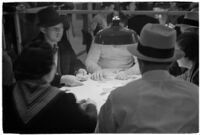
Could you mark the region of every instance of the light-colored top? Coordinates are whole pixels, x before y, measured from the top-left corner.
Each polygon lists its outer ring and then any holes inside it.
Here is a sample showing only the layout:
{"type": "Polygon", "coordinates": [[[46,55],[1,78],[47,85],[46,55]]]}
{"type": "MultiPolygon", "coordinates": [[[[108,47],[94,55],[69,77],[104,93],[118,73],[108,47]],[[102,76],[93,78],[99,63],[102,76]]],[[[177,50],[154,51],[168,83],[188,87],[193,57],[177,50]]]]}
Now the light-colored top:
{"type": "Polygon", "coordinates": [[[106,69],[110,68],[117,69],[127,69],[133,66],[134,64],[134,58],[127,49],[128,46],[131,46],[129,45],[116,45],[118,46],[112,45],[104,45],[93,43],[86,59],[86,65],[88,72],[92,73],[100,69],[106,69]]]}
{"type": "Polygon", "coordinates": [[[130,83],[123,87],[118,88],[112,91],[108,98],[106,102],[102,107],[100,111],[99,120],[97,125],[96,132],[105,133],[173,133],[198,132],[198,102],[198,87],[193,84],[176,78],[170,75],[167,71],[161,70],[153,70],[143,74],[142,78],[130,83]]]}

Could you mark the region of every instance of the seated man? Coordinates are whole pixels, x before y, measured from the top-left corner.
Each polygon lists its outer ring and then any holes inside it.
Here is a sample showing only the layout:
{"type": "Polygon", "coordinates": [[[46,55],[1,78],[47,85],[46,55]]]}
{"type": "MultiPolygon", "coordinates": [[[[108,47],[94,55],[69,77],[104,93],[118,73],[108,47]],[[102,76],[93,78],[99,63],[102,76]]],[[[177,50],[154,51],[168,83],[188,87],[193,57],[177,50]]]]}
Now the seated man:
{"type": "Polygon", "coordinates": [[[189,12],[186,14],[185,14],[184,18],[181,23],[177,25],[180,26],[181,33],[188,32],[196,32],[198,35],[199,29],[199,14],[195,12],[191,12],[193,11],[189,12]]]}
{"type": "Polygon", "coordinates": [[[181,51],[175,50],[176,38],[176,31],[161,24],[146,24],[142,30],[140,36],[139,44],[128,48],[130,52],[138,58],[139,67],[143,78],[131,82],[125,86],[118,88],[111,92],[105,104],[101,108],[96,129],[96,132],[103,133],[197,133],[198,131],[199,99],[198,87],[193,84],[177,78],[169,74],[168,69],[172,61],[174,61],[185,54],[181,51]]]}
{"type": "MultiPolygon", "coordinates": [[[[40,34],[35,38],[33,42],[40,42],[42,41],[48,43],[48,45],[55,49],[55,46],[58,50],[56,57],[57,63],[57,73],[52,84],[56,86],[60,86],[60,84],[63,84],[73,86],[77,86],[82,85],[78,78],[73,75],[79,75],[79,77],[81,77],[87,74],[85,67],[81,61],[76,58],[76,55],[72,48],[70,43],[66,36],[66,32],[64,31],[66,26],[64,25],[66,24],[64,18],[58,15],[58,14],[52,7],[48,7],[39,11],[38,14],[39,21],[38,25],[40,28],[40,34]]],[[[41,45],[37,46],[40,47],[40,46],[41,45]]]]}

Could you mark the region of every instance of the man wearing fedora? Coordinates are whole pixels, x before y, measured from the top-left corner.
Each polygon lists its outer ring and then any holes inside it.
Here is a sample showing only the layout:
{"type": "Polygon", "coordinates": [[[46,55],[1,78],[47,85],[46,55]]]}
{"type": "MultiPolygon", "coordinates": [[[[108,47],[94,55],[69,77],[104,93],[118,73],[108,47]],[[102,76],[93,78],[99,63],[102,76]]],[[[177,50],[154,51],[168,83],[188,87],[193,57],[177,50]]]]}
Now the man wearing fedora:
{"type": "Polygon", "coordinates": [[[41,41],[43,42],[47,42],[52,48],[57,49],[57,55],[56,53],[57,61],[57,73],[52,83],[52,84],[56,86],[60,86],[62,84],[73,86],[78,86],[83,84],[79,81],[81,77],[85,76],[87,73],[84,65],[81,61],[77,59],[74,50],[73,50],[69,41],[67,38],[66,32],[67,26],[68,28],[70,27],[66,24],[68,23],[64,17],[63,16],[59,16],[55,9],[52,7],[46,7],[48,8],[41,9],[38,13],[38,21],[39,21],[38,25],[40,28],[40,33],[33,41],[33,42],[37,42],[41,41]],[[80,76],[79,79],[73,75],[77,75],[80,76]]]}
{"type": "Polygon", "coordinates": [[[182,33],[187,32],[196,32],[198,35],[199,25],[199,14],[196,12],[191,11],[191,12],[186,13],[181,23],[177,25],[180,26],[180,29],[182,33]]]}
{"type": "Polygon", "coordinates": [[[176,31],[161,24],[151,24],[149,23],[144,26],[141,32],[138,45],[132,46],[128,48],[131,53],[138,58],[139,67],[142,75],[142,78],[132,82],[123,87],[118,88],[112,91],[107,100],[100,110],[99,119],[96,129],[96,132],[105,133],[198,133],[198,102],[198,87],[191,83],[176,78],[168,73],[168,68],[172,62],[181,57],[185,54],[179,50],[175,50],[176,36],[176,31]]]}

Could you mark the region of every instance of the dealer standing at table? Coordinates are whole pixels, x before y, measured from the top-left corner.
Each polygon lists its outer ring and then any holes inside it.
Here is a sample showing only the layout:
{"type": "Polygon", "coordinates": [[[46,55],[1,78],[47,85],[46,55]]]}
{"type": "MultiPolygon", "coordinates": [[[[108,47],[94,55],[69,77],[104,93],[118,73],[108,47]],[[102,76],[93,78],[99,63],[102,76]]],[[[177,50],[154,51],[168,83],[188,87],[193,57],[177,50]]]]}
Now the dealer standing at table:
{"type": "Polygon", "coordinates": [[[197,86],[193,84],[174,77],[168,73],[168,69],[172,61],[174,61],[184,55],[183,52],[175,50],[176,38],[176,31],[163,25],[157,24],[146,24],[141,31],[139,43],[137,46],[132,46],[128,47],[129,51],[138,58],[139,67],[142,75],[142,78],[132,82],[123,87],[118,88],[111,92],[106,102],[102,107],[100,111],[98,125],[96,131],[102,133],[198,133],[198,118],[199,114],[198,110],[199,103],[198,99],[199,91],[197,86]]]}
{"type": "Polygon", "coordinates": [[[126,17],[123,13],[115,13],[118,15],[112,14],[109,15],[111,24],[109,25],[111,26],[102,30],[97,33],[90,49],[88,55],[86,59],[85,64],[87,68],[87,71],[91,73],[91,79],[96,80],[102,80],[109,77],[110,72],[114,73],[117,76],[113,77],[116,79],[123,80],[129,79],[129,75],[139,74],[139,70],[137,62],[127,49],[128,46],[133,46],[137,44],[137,40],[138,40],[136,33],[136,32],[125,27],[127,18],[126,17]]]}
{"type": "Polygon", "coordinates": [[[42,41],[47,42],[52,48],[57,49],[57,56],[56,54],[57,60],[57,73],[52,83],[53,85],[58,86],[62,84],[73,86],[78,86],[83,84],[77,79],[77,77],[73,75],[76,75],[83,76],[87,74],[85,67],[82,63],[81,61],[76,58],[76,55],[72,48],[68,39],[67,39],[65,30],[66,30],[65,26],[67,22],[65,22],[64,17],[58,15],[58,13],[52,7],[48,7],[44,9],[43,9],[38,12],[38,18],[39,22],[38,24],[40,28],[40,33],[37,37],[33,42],[42,41]]]}

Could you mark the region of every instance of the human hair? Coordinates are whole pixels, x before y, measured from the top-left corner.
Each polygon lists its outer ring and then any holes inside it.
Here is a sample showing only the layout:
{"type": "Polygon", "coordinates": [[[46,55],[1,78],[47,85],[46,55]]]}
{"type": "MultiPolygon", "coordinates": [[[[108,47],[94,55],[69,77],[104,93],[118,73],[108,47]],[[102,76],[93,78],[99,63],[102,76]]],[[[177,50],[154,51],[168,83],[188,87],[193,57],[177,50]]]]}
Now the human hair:
{"type": "Polygon", "coordinates": [[[147,71],[154,70],[160,70],[158,69],[163,70],[168,70],[170,66],[172,63],[173,62],[157,62],[149,61],[138,58],[139,67],[142,74],[147,71]]]}
{"type": "MultiPolygon", "coordinates": [[[[128,19],[127,17],[124,13],[120,12],[119,13],[120,23],[121,21],[124,25],[125,24],[126,27],[128,19]]],[[[109,15],[108,13],[107,19],[107,23],[110,24],[112,23],[112,18],[114,17],[114,13],[110,13],[109,15]]]]}
{"type": "Polygon", "coordinates": [[[42,78],[42,77],[50,72],[54,63],[54,53],[55,55],[54,49],[47,45],[38,45],[39,43],[42,44],[46,44],[43,42],[33,42],[35,43],[31,43],[29,47],[25,48],[19,56],[14,64],[14,69],[15,77],[17,81],[28,80],[37,80],[42,78]]]}
{"type": "Polygon", "coordinates": [[[198,34],[194,32],[185,32],[178,36],[177,40],[177,44],[180,48],[185,54],[185,57],[194,62],[198,62],[199,60],[199,41],[198,34]]]}
{"type": "Polygon", "coordinates": [[[115,4],[112,2],[103,2],[101,6],[101,10],[102,9],[106,7],[108,7],[115,4]]]}
{"type": "Polygon", "coordinates": [[[136,10],[149,10],[149,6],[147,2],[140,2],[136,3],[136,10]]]}

